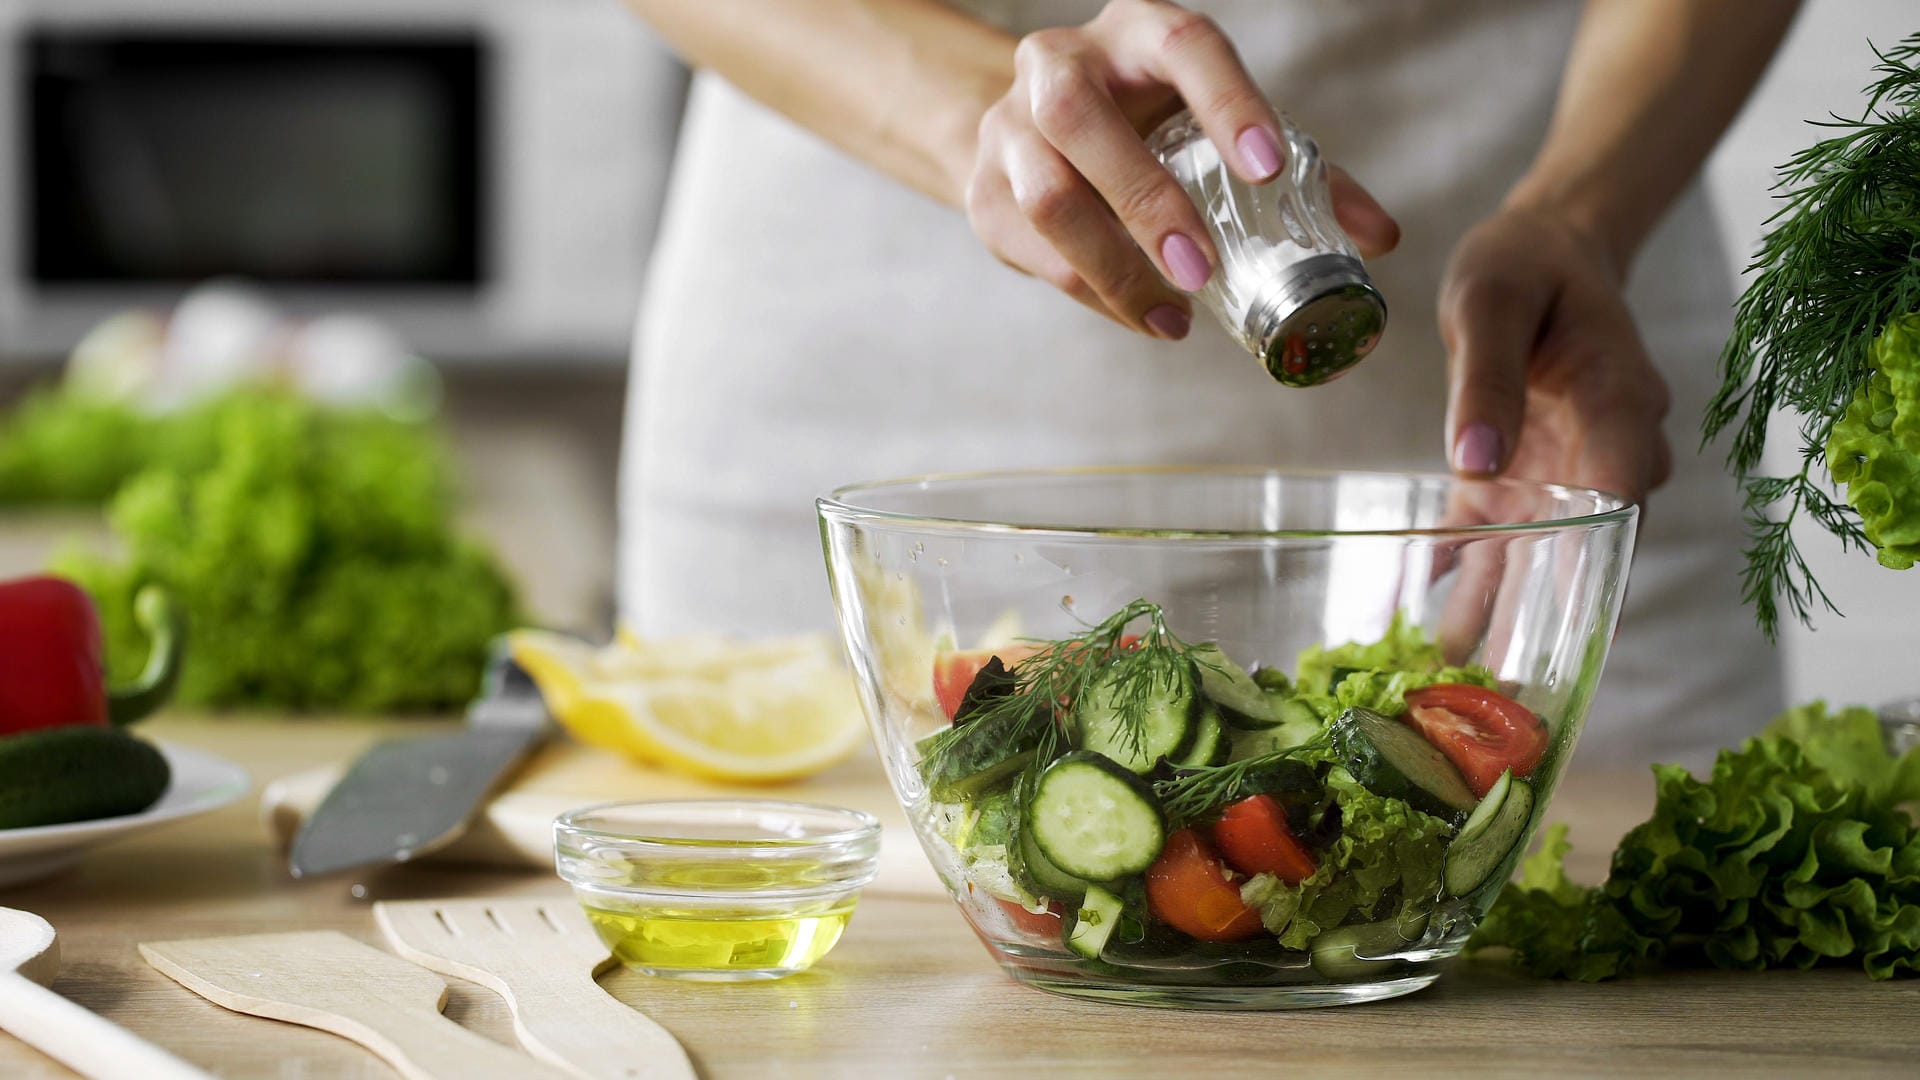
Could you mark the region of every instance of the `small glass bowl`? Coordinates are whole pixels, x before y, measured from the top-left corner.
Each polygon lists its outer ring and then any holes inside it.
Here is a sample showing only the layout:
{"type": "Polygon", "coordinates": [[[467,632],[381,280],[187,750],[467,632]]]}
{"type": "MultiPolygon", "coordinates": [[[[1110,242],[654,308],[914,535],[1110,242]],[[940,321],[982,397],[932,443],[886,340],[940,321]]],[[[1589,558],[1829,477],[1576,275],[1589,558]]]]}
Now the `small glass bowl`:
{"type": "Polygon", "coordinates": [[[875,875],[880,825],[873,816],[859,811],[795,802],[760,800],[692,800],[605,804],[571,811],[554,822],[556,867],[615,956],[628,967],[658,977],[713,981],[774,979],[804,971],[835,946],[850,919],[860,891],[875,875]]]}

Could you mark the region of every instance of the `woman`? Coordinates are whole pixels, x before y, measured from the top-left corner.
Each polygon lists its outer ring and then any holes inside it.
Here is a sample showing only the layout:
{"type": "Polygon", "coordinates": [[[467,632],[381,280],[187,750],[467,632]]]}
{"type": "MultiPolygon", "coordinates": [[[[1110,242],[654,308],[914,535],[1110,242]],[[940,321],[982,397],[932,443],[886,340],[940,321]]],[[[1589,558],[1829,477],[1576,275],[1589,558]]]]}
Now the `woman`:
{"type": "Polygon", "coordinates": [[[1643,496],[1673,478],[1642,530],[1630,604],[1584,743],[1586,758],[1697,758],[1749,731],[1778,708],[1778,674],[1737,594],[1738,504],[1714,454],[1684,453],[1711,386],[1730,301],[1724,255],[1694,174],[1785,33],[1791,0],[1592,0],[1585,6],[1538,0],[1199,3],[1002,0],[632,0],[661,34],[699,66],[641,323],[624,480],[622,614],[645,633],[787,631],[828,622],[810,498],[845,480],[921,472],[1049,464],[1254,462],[1514,474],[1643,496]],[[1279,166],[1270,100],[1287,109],[1354,178],[1336,176],[1338,212],[1395,313],[1380,348],[1338,383],[1307,391],[1281,389],[1183,295],[1214,272],[1214,253],[1196,214],[1139,138],[1184,101],[1246,179],[1265,179],[1279,166]]]}

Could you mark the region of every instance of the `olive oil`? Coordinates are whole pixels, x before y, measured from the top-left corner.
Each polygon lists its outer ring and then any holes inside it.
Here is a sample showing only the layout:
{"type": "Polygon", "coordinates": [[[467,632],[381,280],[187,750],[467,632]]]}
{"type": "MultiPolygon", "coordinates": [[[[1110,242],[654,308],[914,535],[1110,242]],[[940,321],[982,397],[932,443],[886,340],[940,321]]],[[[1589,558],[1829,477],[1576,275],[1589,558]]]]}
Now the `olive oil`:
{"type": "Polygon", "coordinates": [[[854,901],[851,897],[833,906],[797,914],[679,907],[632,905],[616,911],[583,904],[592,925],[617,958],[629,967],[651,974],[719,980],[776,978],[806,970],[835,946],[853,913],[854,901]]]}

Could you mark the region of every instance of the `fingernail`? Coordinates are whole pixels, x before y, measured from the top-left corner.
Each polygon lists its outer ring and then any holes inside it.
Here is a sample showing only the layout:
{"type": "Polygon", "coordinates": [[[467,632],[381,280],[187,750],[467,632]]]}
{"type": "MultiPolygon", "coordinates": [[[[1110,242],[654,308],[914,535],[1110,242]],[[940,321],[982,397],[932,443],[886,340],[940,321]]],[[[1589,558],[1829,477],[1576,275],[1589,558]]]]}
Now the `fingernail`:
{"type": "Polygon", "coordinates": [[[1145,314],[1144,321],[1161,337],[1172,340],[1181,340],[1189,333],[1191,318],[1188,313],[1172,305],[1161,305],[1153,308],[1145,314]]]}
{"type": "Polygon", "coordinates": [[[1471,474],[1493,474],[1500,469],[1504,448],[1502,435],[1493,427],[1485,422],[1476,422],[1463,429],[1456,441],[1454,449],[1454,467],[1461,472],[1471,474]]]}
{"type": "Polygon", "coordinates": [[[1169,234],[1162,242],[1161,256],[1172,277],[1173,284],[1187,292],[1196,292],[1203,288],[1211,275],[1211,267],[1201,249],[1193,240],[1178,232],[1169,234]]]}
{"type": "Polygon", "coordinates": [[[1277,174],[1284,164],[1281,149],[1273,134],[1261,126],[1255,125],[1245,129],[1236,138],[1235,142],[1245,168],[1249,170],[1255,179],[1265,180],[1277,174]]]}

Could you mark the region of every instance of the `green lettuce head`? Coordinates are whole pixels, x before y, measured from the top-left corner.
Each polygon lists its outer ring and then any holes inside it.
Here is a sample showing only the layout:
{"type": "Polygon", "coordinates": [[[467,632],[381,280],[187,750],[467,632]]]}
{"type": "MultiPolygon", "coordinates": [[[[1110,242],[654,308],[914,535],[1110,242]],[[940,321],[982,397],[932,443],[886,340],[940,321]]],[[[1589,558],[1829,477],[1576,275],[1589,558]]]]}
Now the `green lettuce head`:
{"type": "Polygon", "coordinates": [[[1835,480],[1846,485],[1848,502],[1861,514],[1864,535],[1878,548],[1878,560],[1888,568],[1909,569],[1920,556],[1920,312],[1893,319],[1875,340],[1871,352],[1874,373],[1859,387],[1841,419],[1835,425],[1826,448],[1827,465],[1835,480]]]}

